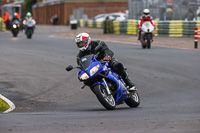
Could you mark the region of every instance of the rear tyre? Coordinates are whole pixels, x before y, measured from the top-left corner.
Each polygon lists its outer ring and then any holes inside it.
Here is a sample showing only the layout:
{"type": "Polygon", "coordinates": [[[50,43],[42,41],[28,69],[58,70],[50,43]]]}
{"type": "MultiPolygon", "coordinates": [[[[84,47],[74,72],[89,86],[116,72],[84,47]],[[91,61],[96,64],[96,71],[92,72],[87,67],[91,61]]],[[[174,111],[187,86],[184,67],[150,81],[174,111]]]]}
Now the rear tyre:
{"type": "Polygon", "coordinates": [[[100,103],[108,110],[114,110],[116,106],[116,103],[114,97],[112,95],[108,95],[108,94],[105,87],[102,85],[97,85],[93,87],[93,91],[100,103]]]}
{"type": "Polygon", "coordinates": [[[135,92],[130,92],[129,96],[131,96],[129,98],[125,100],[125,102],[129,107],[133,108],[134,107],[138,107],[140,103],[140,98],[137,91],[133,91],[135,92]]]}

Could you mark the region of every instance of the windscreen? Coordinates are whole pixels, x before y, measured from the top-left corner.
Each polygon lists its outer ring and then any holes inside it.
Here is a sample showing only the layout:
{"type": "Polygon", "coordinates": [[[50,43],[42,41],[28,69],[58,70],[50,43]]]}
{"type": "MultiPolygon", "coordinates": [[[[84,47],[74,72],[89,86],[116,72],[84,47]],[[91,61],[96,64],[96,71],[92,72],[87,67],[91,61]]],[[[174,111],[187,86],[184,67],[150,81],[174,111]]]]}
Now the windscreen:
{"type": "Polygon", "coordinates": [[[85,55],[87,56],[83,56],[83,57],[79,59],[80,66],[84,68],[85,69],[89,67],[91,59],[93,58],[93,55],[85,55]]]}
{"type": "Polygon", "coordinates": [[[19,23],[19,21],[18,20],[14,20],[13,23],[14,24],[18,25],[19,23]]]}

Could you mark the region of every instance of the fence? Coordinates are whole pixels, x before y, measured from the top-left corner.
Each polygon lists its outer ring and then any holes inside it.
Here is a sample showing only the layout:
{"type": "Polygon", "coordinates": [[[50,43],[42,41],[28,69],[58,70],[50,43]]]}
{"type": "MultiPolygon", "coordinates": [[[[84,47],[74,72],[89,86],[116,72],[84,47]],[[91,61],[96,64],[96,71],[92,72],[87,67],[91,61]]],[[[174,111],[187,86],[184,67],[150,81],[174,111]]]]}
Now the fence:
{"type": "MultiPolygon", "coordinates": [[[[155,21],[155,26],[154,35],[157,36],[164,36],[175,37],[179,37],[188,36],[186,37],[194,36],[194,31],[195,27],[199,27],[197,28],[200,29],[200,21],[185,21],[176,20],[172,21],[155,21]]],[[[81,19],[79,22],[79,26],[82,27],[96,28],[100,28],[104,29],[104,33],[107,34],[107,33],[114,34],[124,34],[137,35],[138,31],[138,29],[137,20],[129,19],[126,21],[110,21],[98,22],[91,20],[85,21],[81,19]]],[[[198,34],[200,38],[200,30],[198,30],[198,34]]]]}
{"type": "Polygon", "coordinates": [[[150,10],[150,13],[154,20],[164,21],[169,20],[186,20],[184,19],[191,20],[195,19],[197,20],[200,14],[199,13],[200,10],[198,8],[200,5],[200,0],[128,0],[129,14],[129,19],[139,19],[142,14],[143,10],[144,9],[146,8],[150,10]]]}

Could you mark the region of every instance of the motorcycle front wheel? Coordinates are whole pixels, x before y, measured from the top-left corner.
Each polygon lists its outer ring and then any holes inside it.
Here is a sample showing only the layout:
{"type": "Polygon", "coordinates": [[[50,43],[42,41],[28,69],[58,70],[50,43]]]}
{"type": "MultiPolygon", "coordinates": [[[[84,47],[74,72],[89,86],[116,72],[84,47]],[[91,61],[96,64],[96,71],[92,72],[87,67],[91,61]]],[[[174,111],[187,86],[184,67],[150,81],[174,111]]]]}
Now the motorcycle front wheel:
{"type": "Polygon", "coordinates": [[[17,34],[15,33],[13,33],[13,37],[17,37],[17,34]]]}
{"type": "Polygon", "coordinates": [[[105,87],[102,85],[97,85],[93,87],[93,91],[100,103],[108,110],[114,110],[116,106],[116,104],[115,100],[113,96],[108,94],[105,87]]]}
{"type": "Polygon", "coordinates": [[[30,39],[32,38],[32,30],[30,29],[28,29],[27,34],[27,38],[30,39]]]}
{"type": "Polygon", "coordinates": [[[147,34],[147,48],[150,49],[151,47],[152,34],[147,34]]]}
{"type": "Polygon", "coordinates": [[[147,40],[147,48],[150,49],[151,47],[151,41],[149,37],[147,40]]]}

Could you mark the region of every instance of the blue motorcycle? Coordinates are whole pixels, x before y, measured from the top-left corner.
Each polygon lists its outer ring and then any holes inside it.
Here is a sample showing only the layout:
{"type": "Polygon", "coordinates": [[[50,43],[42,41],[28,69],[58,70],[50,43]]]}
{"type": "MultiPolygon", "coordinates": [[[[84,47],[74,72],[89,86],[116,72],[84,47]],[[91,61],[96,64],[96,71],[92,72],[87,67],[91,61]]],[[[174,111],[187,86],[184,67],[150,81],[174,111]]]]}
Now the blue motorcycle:
{"type": "Polygon", "coordinates": [[[81,87],[84,88],[86,85],[89,86],[101,104],[108,110],[114,110],[116,106],[125,102],[131,108],[139,106],[140,102],[140,99],[137,90],[131,91],[128,90],[128,88],[122,78],[115,73],[111,69],[109,66],[108,61],[98,61],[96,58],[97,55],[87,55],[78,60],[79,66],[80,67],[74,67],[70,65],[66,68],[67,71],[71,71],[72,69],[77,68],[79,69],[78,78],[78,79],[85,84],[81,87]]]}

